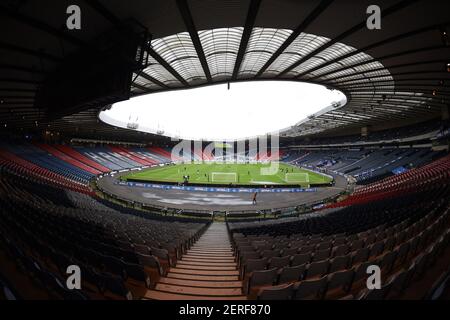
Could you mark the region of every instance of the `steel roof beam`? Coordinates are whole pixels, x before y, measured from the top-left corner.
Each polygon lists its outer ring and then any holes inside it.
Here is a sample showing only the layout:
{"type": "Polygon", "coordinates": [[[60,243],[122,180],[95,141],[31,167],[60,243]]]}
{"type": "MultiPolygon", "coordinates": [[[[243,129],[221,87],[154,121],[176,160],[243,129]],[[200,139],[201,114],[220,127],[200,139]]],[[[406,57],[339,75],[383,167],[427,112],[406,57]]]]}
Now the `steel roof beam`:
{"type": "MultiPolygon", "coordinates": [[[[306,61],[313,57],[324,50],[330,47],[334,44],[344,39],[354,33],[362,29],[367,27],[366,24],[366,19],[364,21],[358,24],[332,39],[328,42],[322,46],[316,49],[294,63],[278,74],[277,77],[281,77],[301,64],[306,61]]],[[[404,0],[384,10],[382,10],[381,15],[385,18],[390,15],[420,0],[404,0]]]]}
{"type": "Polygon", "coordinates": [[[258,11],[260,6],[261,0],[251,0],[246,19],[243,33],[241,39],[240,44],[236,58],[232,76],[232,80],[236,80],[240,69],[241,64],[243,60],[248,44],[254,25],[258,11]]]}
{"type": "Polygon", "coordinates": [[[154,59],[160,64],[170,73],[179,81],[184,85],[187,86],[189,86],[189,84],[176,70],[153,49],[151,48],[149,51],[149,53],[152,57],[154,59]]]}
{"type": "Polygon", "coordinates": [[[139,76],[146,79],[161,87],[165,89],[169,89],[169,87],[167,85],[160,81],[149,75],[143,71],[142,71],[137,75],[139,76]]]}
{"type": "Polygon", "coordinates": [[[343,60],[357,54],[366,52],[371,49],[393,42],[400,40],[426,32],[434,30],[439,30],[437,29],[443,25],[440,24],[438,25],[434,25],[414,30],[403,34],[397,35],[392,37],[372,44],[356,50],[356,51],[351,52],[332,60],[318,65],[307,71],[296,76],[296,77],[300,77],[307,73],[313,72],[322,68],[328,64],[336,63],[338,61],[343,60]]]}
{"type": "MultiPolygon", "coordinates": [[[[364,61],[350,65],[346,66],[333,70],[327,72],[313,77],[308,80],[313,80],[327,75],[344,71],[350,69],[368,64],[375,62],[379,62],[383,60],[410,54],[428,51],[439,49],[443,49],[448,48],[442,45],[434,46],[430,46],[422,48],[415,49],[401,52],[379,57],[376,59],[374,58],[370,60],[364,61]]],[[[354,74],[360,74],[366,72],[371,72],[370,71],[362,71],[354,74]]],[[[390,67],[384,67],[384,69],[388,69],[390,67]]],[[[349,76],[348,74],[344,76],[349,76]]],[[[338,76],[338,78],[343,76],[338,76]]],[[[330,78],[333,79],[335,78],[330,78]]]]}
{"type": "Polygon", "coordinates": [[[200,39],[191,13],[188,5],[187,0],[176,0],[176,3],[179,10],[183,19],[184,23],[187,28],[192,42],[197,53],[198,59],[199,59],[208,82],[208,83],[212,83],[212,79],[210,71],[200,39]]]}
{"type": "Polygon", "coordinates": [[[322,0],[306,18],[291,34],[285,41],[273,54],[269,59],[258,72],[254,77],[260,77],[269,66],[280,56],[299,35],[324,11],[328,8],[328,7],[334,0],[322,0]]]}

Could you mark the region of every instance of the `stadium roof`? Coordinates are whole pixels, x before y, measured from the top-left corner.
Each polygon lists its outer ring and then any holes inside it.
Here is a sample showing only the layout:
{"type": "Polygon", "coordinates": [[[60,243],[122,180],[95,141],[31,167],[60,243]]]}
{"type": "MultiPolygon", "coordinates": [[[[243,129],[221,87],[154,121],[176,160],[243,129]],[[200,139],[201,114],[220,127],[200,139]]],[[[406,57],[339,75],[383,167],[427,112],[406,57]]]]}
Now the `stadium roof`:
{"type": "Polygon", "coordinates": [[[35,93],[46,77],[72,53],[112,26],[131,18],[147,28],[152,37],[148,63],[145,68],[134,75],[130,90],[132,95],[139,95],[224,82],[273,79],[305,81],[322,84],[344,91],[348,98],[347,105],[310,118],[286,133],[291,136],[310,134],[337,128],[357,127],[418,119],[426,120],[440,115],[443,106],[449,105],[450,61],[450,40],[448,36],[450,3],[446,1],[406,0],[381,0],[376,3],[382,10],[381,30],[368,30],[366,26],[366,8],[373,3],[367,0],[352,1],[310,0],[299,1],[281,0],[154,0],[150,1],[92,0],[77,1],[82,13],[82,30],[70,31],[64,28],[67,17],[66,9],[73,1],[31,1],[9,0],[0,5],[0,26],[2,35],[0,39],[0,119],[2,127],[24,129],[44,127],[74,135],[113,135],[118,133],[131,136],[136,133],[107,126],[98,120],[97,113],[104,105],[99,104],[56,120],[47,121],[34,104],[35,93]]]}

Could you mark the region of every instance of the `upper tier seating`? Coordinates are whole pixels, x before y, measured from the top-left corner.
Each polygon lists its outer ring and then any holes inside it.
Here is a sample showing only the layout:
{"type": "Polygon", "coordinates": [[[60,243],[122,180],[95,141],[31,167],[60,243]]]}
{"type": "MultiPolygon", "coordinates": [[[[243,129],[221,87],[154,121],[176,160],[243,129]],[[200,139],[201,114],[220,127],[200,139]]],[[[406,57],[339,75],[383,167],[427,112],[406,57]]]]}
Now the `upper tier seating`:
{"type": "Polygon", "coordinates": [[[9,171],[19,175],[44,181],[48,184],[55,185],[63,188],[85,193],[91,193],[90,189],[85,185],[78,181],[74,181],[67,177],[36,165],[36,164],[24,160],[9,152],[0,149],[0,168],[5,171],[9,171]]]}
{"type": "Polygon", "coordinates": [[[76,150],[69,146],[63,145],[54,145],[55,149],[56,148],[67,155],[98,170],[101,172],[108,172],[111,170],[110,169],[92,160],[78,152],[76,150]]]}
{"type": "Polygon", "coordinates": [[[18,145],[18,144],[13,146],[8,146],[8,150],[23,159],[33,163],[36,165],[54,172],[71,180],[87,184],[91,178],[96,175],[92,173],[79,168],[74,165],[52,155],[36,146],[29,144],[18,145]]]}
{"type": "Polygon", "coordinates": [[[349,143],[354,144],[360,142],[369,142],[386,141],[413,137],[425,134],[439,131],[446,127],[447,125],[434,120],[428,122],[392,129],[370,132],[368,136],[355,135],[324,137],[322,138],[318,137],[314,137],[314,139],[305,139],[296,141],[296,145],[319,145],[340,144],[349,143]]]}
{"type": "Polygon", "coordinates": [[[306,154],[303,152],[293,152],[289,157],[291,163],[301,166],[307,166],[315,168],[322,168],[334,172],[353,176],[359,184],[364,184],[368,181],[373,180],[377,180],[387,176],[393,175],[393,170],[400,167],[407,169],[421,166],[439,155],[439,153],[430,151],[429,149],[381,149],[377,150],[337,150],[315,151],[310,151],[306,154]]]}

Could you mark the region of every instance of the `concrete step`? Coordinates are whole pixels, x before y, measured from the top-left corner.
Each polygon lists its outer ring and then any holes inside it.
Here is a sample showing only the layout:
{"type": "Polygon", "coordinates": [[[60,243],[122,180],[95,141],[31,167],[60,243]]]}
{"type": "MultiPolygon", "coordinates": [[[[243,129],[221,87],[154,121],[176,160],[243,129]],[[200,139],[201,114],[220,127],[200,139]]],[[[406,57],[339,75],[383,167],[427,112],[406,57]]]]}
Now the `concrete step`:
{"type": "Polygon", "coordinates": [[[203,257],[207,256],[222,257],[233,257],[233,253],[209,253],[193,252],[189,252],[189,251],[185,254],[188,256],[198,256],[203,257]]]}
{"type": "Polygon", "coordinates": [[[230,270],[222,271],[218,272],[217,270],[196,270],[184,269],[175,267],[171,267],[169,271],[171,273],[179,273],[184,274],[199,275],[220,276],[224,275],[225,276],[237,276],[239,275],[239,271],[235,270],[230,270]]]}
{"type": "Polygon", "coordinates": [[[173,293],[180,294],[194,295],[201,296],[237,296],[242,295],[242,288],[211,288],[191,287],[160,283],[156,285],[155,290],[173,293]]]}
{"type": "Polygon", "coordinates": [[[225,253],[227,257],[234,255],[233,254],[233,252],[225,251],[221,251],[203,250],[188,250],[185,254],[190,255],[188,254],[199,255],[209,255],[213,256],[215,255],[224,256],[225,253]]]}
{"type": "Polygon", "coordinates": [[[176,268],[184,269],[189,270],[200,270],[223,271],[236,270],[236,266],[222,266],[218,265],[214,266],[210,266],[190,265],[186,265],[178,263],[177,262],[176,268]]]}
{"type": "Polygon", "coordinates": [[[188,250],[202,251],[200,250],[211,251],[218,251],[223,252],[221,251],[229,252],[234,250],[230,248],[219,248],[212,246],[205,247],[194,246],[188,250]]]}
{"type": "Polygon", "coordinates": [[[177,260],[177,267],[178,265],[193,266],[222,266],[231,267],[235,267],[238,265],[234,262],[220,262],[203,260],[201,261],[177,260]]]}
{"type": "Polygon", "coordinates": [[[192,295],[176,294],[165,292],[154,290],[148,290],[143,299],[162,300],[247,300],[247,296],[240,296],[220,297],[214,296],[200,296],[192,295]]]}
{"type": "Polygon", "coordinates": [[[162,277],[164,278],[160,278],[159,283],[169,284],[183,286],[197,287],[210,288],[242,288],[242,281],[203,281],[195,280],[181,279],[162,277]]]}
{"type": "Polygon", "coordinates": [[[208,281],[238,281],[240,277],[236,276],[232,276],[220,275],[215,276],[207,275],[196,275],[190,274],[174,273],[170,273],[170,271],[167,275],[168,278],[183,279],[189,280],[208,281]]]}
{"type": "Polygon", "coordinates": [[[183,261],[202,262],[221,263],[231,263],[235,262],[234,257],[228,258],[218,259],[214,259],[206,257],[199,258],[197,257],[191,257],[183,256],[181,260],[179,261],[183,261]]]}
{"type": "Polygon", "coordinates": [[[232,256],[219,256],[221,257],[213,256],[204,256],[198,255],[186,254],[184,255],[183,255],[181,260],[187,260],[202,261],[206,260],[207,261],[216,261],[231,262],[235,261],[235,258],[232,256]]]}

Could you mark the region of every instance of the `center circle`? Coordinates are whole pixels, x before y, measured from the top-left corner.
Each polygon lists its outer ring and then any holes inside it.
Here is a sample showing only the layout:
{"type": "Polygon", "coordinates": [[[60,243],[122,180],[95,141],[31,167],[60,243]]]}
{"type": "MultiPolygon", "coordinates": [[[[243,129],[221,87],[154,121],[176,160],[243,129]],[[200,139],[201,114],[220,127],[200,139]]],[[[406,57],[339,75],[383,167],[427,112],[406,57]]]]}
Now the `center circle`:
{"type": "Polygon", "coordinates": [[[246,139],[268,134],[282,133],[312,115],[320,114],[331,108],[343,107],[347,101],[345,94],[338,90],[328,88],[322,85],[293,81],[250,81],[227,84],[209,85],[190,89],[160,92],[135,97],[128,100],[113,104],[111,108],[100,113],[99,118],[105,123],[119,127],[186,140],[223,141],[229,141],[246,139]]]}

